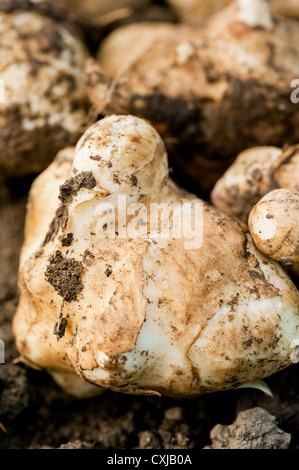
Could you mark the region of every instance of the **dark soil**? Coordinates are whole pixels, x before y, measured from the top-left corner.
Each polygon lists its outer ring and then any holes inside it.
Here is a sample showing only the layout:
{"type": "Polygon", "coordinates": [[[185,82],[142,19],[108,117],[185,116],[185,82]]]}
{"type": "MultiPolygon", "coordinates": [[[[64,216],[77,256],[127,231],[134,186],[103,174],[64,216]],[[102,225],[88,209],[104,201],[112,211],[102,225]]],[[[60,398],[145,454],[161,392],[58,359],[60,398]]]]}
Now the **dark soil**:
{"type": "MultiPolygon", "coordinates": [[[[285,432],[291,434],[289,448],[299,448],[299,381],[298,366],[291,367],[267,379],[267,383],[271,387],[274,394],[273,399],[254,389],[242,389],[216,393],[189,400],[177,400],[166,398],[132,396],[108,391],[96,398],[81,400],[69,396],[60,389],[46,372],[30,369],[22,364],[13,362],[18,356],[11,329],[11,320],[18,302],[17,283],[18,257],[23,238],[24,221],[28,189],[31,181],[10,182],[10,187],[1,185],[0,192],[0,337],[5,345],[5,363],[0,365],[0,449],[53,449],[60,448],[77,449],[86,448],[131,449],[135,448],[150,449],[200,449],[211,445],[210,432],[216,424],[231,425],[235,420],[239,412],[257,407],[263,408],[276,418],[278,427],[285,432]]],[[[249,444],[245,440],[244,447],[249,444]]]]}

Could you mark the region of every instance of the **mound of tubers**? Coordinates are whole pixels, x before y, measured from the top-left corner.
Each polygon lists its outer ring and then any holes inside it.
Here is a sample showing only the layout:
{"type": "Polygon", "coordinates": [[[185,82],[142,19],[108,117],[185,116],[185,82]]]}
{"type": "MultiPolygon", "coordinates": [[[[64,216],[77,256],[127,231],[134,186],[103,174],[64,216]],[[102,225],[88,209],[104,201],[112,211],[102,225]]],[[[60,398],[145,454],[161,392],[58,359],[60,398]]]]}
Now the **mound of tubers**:
{"type": "Polygon", "coordinates": [[[66,392],[80,398],[95,396],[107,389],[125,393],[190,398],[206,393],[243,387],[267,388],[261,380],[299,361],[299,216],[299,105],[291,100],[292,84],[299,77],[298,0],[287,0],[283,6],[274,0],[219,0],[182,2],[175,0],[165,2],[177,16],[177,22],[160,20],[133,22],[115,20],[151,7],[150,0],[120,0],[116,2],[45,2],[41,0],[0,0],[0,80],[5,84],[5,100],[0,105],[0,180],[7,184],[28,174],[33,182],[29,193],[24,241],[19,262],[19,301],[12,325],[20,360],[32,368],[45,369],[66,392]],[[87,43],[88,29],[111,21],[110,26],[97,32],[103,37],[94,52],[87,43]]]}

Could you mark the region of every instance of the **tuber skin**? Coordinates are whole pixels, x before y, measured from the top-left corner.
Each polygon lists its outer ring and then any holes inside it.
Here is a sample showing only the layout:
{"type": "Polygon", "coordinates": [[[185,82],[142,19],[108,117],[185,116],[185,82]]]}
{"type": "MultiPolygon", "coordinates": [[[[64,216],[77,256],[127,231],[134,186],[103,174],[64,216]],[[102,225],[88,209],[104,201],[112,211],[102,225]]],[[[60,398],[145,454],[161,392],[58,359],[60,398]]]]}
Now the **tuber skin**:
{"type": "MultiPolygon", "coordinates": [[[[218,10],[223,8],[233,1],[231,0],[167,0],[169,4],[175,11],[179,18],[187,20],[193,19],[195,15],[201,18],[205,19],[218,10]]],[[[288,18],[299,20],[299,0],[267,0],[272,13],[284,16],[288,18]]],[[[248,0],[251,3],[256,0],[248,0]]]]}
{"type": "Polygon", "coordinates": [[[97,54],[97,59],[107,75],[114,76],[129,67],[131,62],[134,61],[156,41],[167,37],[168,34],[173,31],[175,25],[165,22],[141,22],[139,23],[134,23],[123,26],[116,29],[107,36],[102,42],[97,54]]]}
{"type": "MultiPolygon", "coordinates": [[[[230,168],[225,173],[216,184],[211,193],[211,201],[216,207],[229,213],[246,223],[250,212],[255,205],[259,205],[261,198],[265,197],[267,202],[267,194],[280,189],[284,195],[282,189],[299,192],[299,145],[287,147],[283,150],[275,147],[259,147],[250,149],[241,153],[230,168]]],[[[278,260],[282,263],[293,279],[297,286],[299,278],[299,262],[288,263],[286,260],[278,260]]],[[[288,220],[290,213],[285,213],[285,221],[280,220],[280,225],[286,227],[290,224],[292,224],[292,220],[288,220]]],[[[265,248],[265,241],[260,246],[257,238],[255,240],[259,248],[265,248]]],[[[267,223],[271,224],[270,219],[267,223]]]]}
{"type": "Polygon", "coordinates": [[[186,20],[193,19],[195,15],[199,19],[206,19],[212,14],[228,5],[232,0],[167,0],[167,2],[176,13],[178,17],[182,20],[186,20]]]}
{"type": "Polygon", "coordinates": [[[266,3],[261,0],[253,2],[235,2],[214,15],[203,25],[176,25],[166,38],[154,42],[144,53],[128,63],[116,80],[108,75],[98,62],[91,59],[86,62],[86,86],[90,99],[98,113],[106,115],[115,113],[132,114],[150,120],[164,139],[178,182],[201,194],[207,195],[238,153],[250,147],[266,145],[282,147],[287,139],[291,145],[299,141],[299,118],[297,105],[290,101],[290,84],[299,71],[298,23],[281,17],[272,17],[266,3]]]}
{"type": "MultiPolygon", "coordinates": [[[[20,301],[12,324],[21,359],[33,366],[46,369],[66,392],[79,397],[86,397],[108,389],[125,393],[190,397],[205,393],[234,388],[267,376],[291,364],[291,357],[299,332],[299,293],[281,266],[256,249],[245,224],[177,187],[169,177],[166,151],[160,136],[150,124],[140,118],[128,115],[111,115],[92,125],[78,141],[75,150],[69,149],[64,160],[60,155],[33,185],[29,201],[24,248],[22,252],[19,275],[20,301]],[[117,204],[118,196],[126,196],[128,203],[142,204],[149,210],[152,203],[164,203],[165,212],[175,203],[191,203],[195,216],[195,224],[201,221],[203,229],[202,246],[186,249],[186,235],[164,238],[153,235],[147,218],[142,237],[99,237],[100,230],[107,230],[108,209],[103,210],[103,203],[109,203],[122,213],[117,204]],[[203,204],[203,221],[195,211],[195,204],[203,204]],[[44,196],[50,189],[54,195],[51,202],[44,196]],[[52,201],[57,194],[56,211],[52,201]]],[[[120,223],[114,229],[118,235],[124,226],[120,223]]],[[[161,235],[164,227],[158,226],[155,233],[161,235]]]]}
{"type": "Polygon", "coordinates": [[[255,204],[264,196],[272,190],[282,188],[292,190],[299,190],[299,145],[287,147],[283,150],[276,147],[258,147],[249,149],[241,153],[230,167],[219,180],[216,184],[211,193],[211,200],[213,204],[220,209],[226,211],[246,223],[247,223],[249,213],[255,204]]]}
{"type": "Polygon", "coordinates": [[[264,253],[276,260],[290,265],[299,261],[299,192],[293,191],[286,189],[278,189],[270,192],[259,201],[250,212],[249,217],[249,227],[253,240],[258,248],[264,253]]]}
{"type": "Polygon", "coordinates": [[[6,9],[0,11],[0,80],[4,83],[5,95],[4,103],[0,103],[0,179],[5,179],[38,173],[48,166],[58,151],[65,146],[75,144],[84,130],[88,105],[88,100],[84,89],[83,78],[84,62],[89,54],[76,27],[34,11],[32,3],[24,1],[24,8],[14,9],[14,2],[6,1],[6,9]]]}

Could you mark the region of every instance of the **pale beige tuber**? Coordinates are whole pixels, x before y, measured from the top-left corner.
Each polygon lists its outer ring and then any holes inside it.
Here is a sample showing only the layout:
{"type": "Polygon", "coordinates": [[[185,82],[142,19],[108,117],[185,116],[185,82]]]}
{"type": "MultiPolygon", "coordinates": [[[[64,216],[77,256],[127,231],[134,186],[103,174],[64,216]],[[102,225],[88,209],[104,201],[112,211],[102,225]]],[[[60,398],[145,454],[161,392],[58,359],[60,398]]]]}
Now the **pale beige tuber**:
{"type": "MultiPolygon", "coordinates": [[[[192,19],[195,17],[205,19],[214,12],[223,8],[233,1],[231,0],[167,0],[167,1],[181,19],[192,19]]],[[[267,0],[272,12],[272,13],[295,19],[299,19],[299,0],[267,0]]],[[[256,0],[244,0],[249,4],[253,4],[256,0]]]]}
{"type": "Polygon", "coordinates": [[[299,192],[286,189],[278,189],[270,192],[259,201],[250,212],[249,219],[249,228],[253,239],[257,247],[264,253],[276,260],[288,264],[299,263],[299,192]]]}
{"type": "Polygon", "coordinates": [[[279,148],[269,146],[252,148],[245,151],[239,155],[231,166],[218,181],[212,191],[211,196],[211,200],[214,205],[220,209],[228,212],[243,221],[247,223],[249,212],[260,199],[272,190],[282,188],[293,190],[299,190],[299,145],[288,147],[284,150],[279,148]]]}
{"type": "Polygon", "coordinates": [[[206,19],[210,15],[228,5],[233,0],[167,0],[167,2],[173,9],[176,13],[179,18],[183,20],[194,18],[195,14],[200,20],[201,18],[206,19]]]}
{"type": "Polygon", "coordinates": [[[166,151],[159,134],[144,120],[128,115],[112,115],[97,122],[89,128],[77,143],[72,163],[72,148],[59,156],[34,184],[30,196],[26,226],[26,238],[21,260],[19,277],[20,301],[13,323],[16,341],[22,360],[33,366],[46,369],[67,392],[82,397],[108,389],[128,393],[190,397],[204,393],[234,388],[265,377],[291,364],[294,345],[299,336],[299,293],[283,269],[255,248],[246,225],[178,188],[169,178],[166,151]],[[170,212],[181,215],[183,232],[173,235],[179,220],[171,216],[168,225],[163,217],[170,212]],[[153,226],[151,218],[153,203],[160,204],[160,222],[153,226]],[[186,230],[188,217],[192,219],[192,229],[186,230]],[[192,245],[193,236],[201,243],[192,245]],[[48,200],[49,190],[54,197],[48,200]]]}
{"type": "MultiPolygon", "coordinates": [[[[92,104],[97,114],[132,114],[149,120],[163,138],[176,175],[181,185],[191,187],[198,193],[207,197],[216,182],[233,161],[238,153],[250,147],[267,145],[281,147],[288,141],[291,145],[299,141],[299,120],[298,105],[293,103],[290,98],[292,92],[291,83],[299,73],[299,23],[285,18],[272,16],[265,0],[239,1],[212,15],[204,25],[184,24],[173,25],[167,35],[154,41],[136,57],[132,54],[124,67],[116,67],[121,74],[110,76],[94,58],[86,61],[86,86],[92,104]]],[[[120,42],[122,32],[125,44],[127,38],[125,29],[117,33],[120,42]]]]}
{"type": "Polygon", "coordinates": [[[88,102],[83,83],[84,64],[88,54],[78,30],[69,24],[36,11],[40,7],[34,2],[26,2],[14,10],[14,4],[19,2],[8,1],[5,8],[0,10],[0,82],[3,86],[3,100],[1,92],[0,101],[0,179],[16,177],[37,173],[46,168],[61,148],[75,144],[85,128],[85,124],[88,102]]]}
{"type": "Polygon", "coordinates": [[[106,73],[111,76],[114,76],[118,73],[123,73],[130,65],[156,41],[165,39],[175,28],[174,24],[163,22],[141,22],[126,25],[116,29],[107,36],[102,42],[96,57],[106,73]]]}

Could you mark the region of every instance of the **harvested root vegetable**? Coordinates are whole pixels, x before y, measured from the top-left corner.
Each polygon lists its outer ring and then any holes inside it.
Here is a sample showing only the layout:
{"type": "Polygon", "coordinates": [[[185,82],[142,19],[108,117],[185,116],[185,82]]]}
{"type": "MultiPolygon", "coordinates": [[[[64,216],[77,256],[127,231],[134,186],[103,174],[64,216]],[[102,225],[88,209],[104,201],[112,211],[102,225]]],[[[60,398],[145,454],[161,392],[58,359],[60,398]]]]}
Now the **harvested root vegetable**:
{"type": "Polygon", "coordinates": [[[88,54],[79,34],[69,25],[41,14],[33,10],[33,2],[23,2],[27,6],[13,11],[13,2],[4,2],[6,9],[0,11],[0,79],[4,86],[4,102],[0,104],[0,178],[16,177],[39,172],[48,166],[60,148],[76,143],[83,131],[86,117],[87,101],[83,83],[84,63],[88,54]],[[27,7],[32,9],[27,12],[27,7]]]}
{"type": "MultiPolygon", "coordinates": [[[[174,10],[180,18],[194,18],[194,15],[204,19],[216,11],[221,9],[233,1],[231,0],[167,0],[169,4],[174,10]]],[[[271,9],[272,13],[277,14],[294,19],[299,19],[299,0],[267,0],[271,9]]],[[[257,0],[249,0],[251,4],[257,0]]],[[[248,3],[248,0],[244,1],[248,3]]]]}
{"type": "Polygon", "coordinates": [[[186,187],[188,180],[199,194],[202,188],[208,193],[237,154],[247,148],[260,145],[282,146],[287,141],[291,144],[299,141],[299,115],[297,105],[291,102],[291,82],[299,71],[299,23],[282,18],[272,18],[265,2],[261,1],[237,2],[211,17],[205,26],[177,25],[167,38],[155,40],[150,47],[129,64],[117,78],[107,76],[101,66],[92,59],[87,61],[86,72],[86,83],[91,101],[100,114],[131,114],[148,119],[163,137],[176,173],[186,187]]]}
{"type": "Polygon", "coordinates": [[[218,10],[222,9],[230,3],[231,3],[231,0],[167,0],[167,3],[171,6],[178,16],[179,18],[183,19],[188,18],[195,15],[199,18],[205,18],[218,10]]]}
{"type": "Polygon", "coordinates": [[[264,253],[270,257],[286,265],[291,274],[298,280],[299,276],[299,192],[286,189],[278,189],[272,191],[265,196],[254,206],[249,215],[249,228],[253,239],[257,247],[264,253]]]}
{"type": "Polygon", "coordinates": [[[104,39],[98,51],[97,58],[101,66],[108,75],[113,76],[127,68],[131,62],[136,60],[137,57],[146,51],[157,38],[161,39],[166,38],[168,34],[174,30],[175,26],[174,24],[163,22],[141,22],[126,25],[116,29],[104,39]]]}
{"type": "Polygon", "coordinates": [[[19,277],[20,301],[13,325],[17,346],[24,361],[34,367],[45,368],[66,391],[80,397],[96,394],[107,388],[126,393],[190,397],[205,393],[249,385],[289,365],[299,333],[299,293],[283,269],[255,248],[246,225],[178,188],[169,178],[166,151],[160,136],[152,126],[142,119],[128,115],[113,116],[105,118],[92,125],[79,140],[74,151],[68,148],[64,159],[62,153],[45,172],[37,178],[31,190],[26,226],[26,238],[21,258],[19,277]],[[158,220],[151,216],[158,203],[160,208],[158,220]],[[52,201],[47,196],[50,190],[53,195],[52,201]],[[56,194],[56,211],[53,203],[56,194]]]}
{"type": "Polygon", "coordinates": [[[239,155],[231,166],[220,179],[216,184],[212,191],[211,196],[212,203],[218,208],[227,212],[245,222],[247,222],[249,213],[255,204],[264,196],[272,190],[282,188],[292,190],[299,190],[299,145],[294,145],[283,150],[275,147],[259,147],[246,150],[239,155]]]}
{"type": "MultiPolygon", "coordinates": [[[[211,201],[216,207],[229,213],[242,221],[247,223],[250,212],[254,206],[266,209],[268,202],[268,194],[287,195],[288,191],[296,194],[299,190],[299,145],[294,145],[283,150],[275,147],[259,147],[250,149],[241,153],[217,183],[211,193],[211,201]],[[260,200],[265,197],[265,203],[260,205],[260,200]]],[[[282,234],[286,228],[285,236],[288,232],[287,227],[297,222],[292,220],[295,213],[294,207],[292,211],[278,212],[279,225],[281,226],[274,238],[281,241],[272,243],[273,240],[262,239],[267,236],[261,231],[259,241],[259,234],[255,234],[254,240],[259,248],[270,256],[278,249],[277,243],[282,243],[281,250],[284,242],[289,246],[288,240],[283,240],[282,234]]],[[[281,259],[271,256],[282,263],[298,286],[299,274],[299,263],[281,259]]],[[[263,213],[267,219],[265,223],[265,228],[271,226],[275,228],[276,224],[267,213],[263,213]]],[[[261,218],[263,214],[254,210],[254,214],[261,218]]],[[[286,209],[286,200],[283,205],[286,209]]],[[[276,202],[276,211],[278,207],[276,202]]]]}

